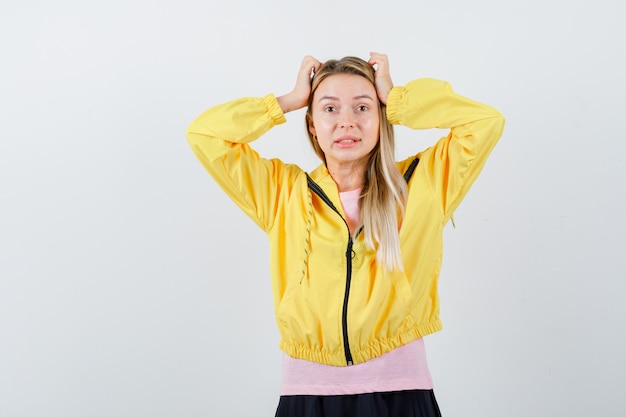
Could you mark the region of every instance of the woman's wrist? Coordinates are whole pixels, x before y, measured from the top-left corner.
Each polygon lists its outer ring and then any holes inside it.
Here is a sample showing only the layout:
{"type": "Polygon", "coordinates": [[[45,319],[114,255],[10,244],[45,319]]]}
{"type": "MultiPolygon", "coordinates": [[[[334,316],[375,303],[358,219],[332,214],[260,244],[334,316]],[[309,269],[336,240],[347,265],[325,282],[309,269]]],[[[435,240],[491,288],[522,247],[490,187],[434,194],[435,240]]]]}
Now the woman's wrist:
{"type": "Polygon", "coordinates": [[[283,113],[289,113],[287,112],[298,110],[306,105],[303,100],[295,96],[293,92],[286,94],[276,98],[279,105],[283,111],[283,113]]]}

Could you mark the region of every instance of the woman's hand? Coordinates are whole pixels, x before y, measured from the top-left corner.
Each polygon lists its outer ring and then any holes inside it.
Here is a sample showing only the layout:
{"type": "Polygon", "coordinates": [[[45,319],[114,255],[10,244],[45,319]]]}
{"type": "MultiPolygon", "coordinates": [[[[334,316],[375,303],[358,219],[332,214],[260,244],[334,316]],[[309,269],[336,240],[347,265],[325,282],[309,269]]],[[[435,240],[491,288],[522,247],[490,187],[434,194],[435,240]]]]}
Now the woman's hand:
{"type": "Polygon", "coordinates": [[[370,52],[370,59],[368,62],[370,65],[375,66],[375,85],[378,97],[381,102],[386,105],[389,93],[393,87],[393,83],[391,79],[387,55],[374,52],[370,52]]]}
{"type": "Polygon", "coordinates": [[[283,111],[285,113],[305,107],[308,103],[309,96],[311,92],[311,79],[313,74],[319,69],[322,63],[312,56],[305,56],[297,75],[296,84],[291,92],[287,94],[277,98],[278,103],[283,111]]]}

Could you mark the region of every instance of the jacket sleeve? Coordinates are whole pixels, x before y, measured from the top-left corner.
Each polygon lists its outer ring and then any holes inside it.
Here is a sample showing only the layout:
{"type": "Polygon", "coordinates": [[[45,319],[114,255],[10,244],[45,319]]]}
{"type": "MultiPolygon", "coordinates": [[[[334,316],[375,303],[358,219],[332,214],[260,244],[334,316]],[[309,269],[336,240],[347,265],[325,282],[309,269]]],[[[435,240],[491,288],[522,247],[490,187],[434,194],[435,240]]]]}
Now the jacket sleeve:
{"type": "Polygon", "coordinates": [[[274,95],[270,94],[262,98],[242,98],[219,105],[206,111],[190,124],[186,132],[187,138],[195,154],[208,172],[235,203],[266,232],[272,227],[280,199],[281,187],[289,177],[289,173],[298,167],[283,164],[279,159],[263,159],[248,144],[267,132],[274,126],[285,122],[285,117],[274,95]]]}
{"type": "Polygon", "coordinates": [[[402,87],[394,87],[389,94],[387,105],[387,113],[389,121],[394,124],[401,124],[413,129],[424,129],[433,128],[450,129],[449,134],[441,139],[432,147],[421,153],[420,168],[425,169],[429,184],[446,220],[451,216],[479,174],[489,154],[501,136],[504,125],[504,118],[496,109],[455,94],[447,82],[426,78],[415,80],[402,87]]]}

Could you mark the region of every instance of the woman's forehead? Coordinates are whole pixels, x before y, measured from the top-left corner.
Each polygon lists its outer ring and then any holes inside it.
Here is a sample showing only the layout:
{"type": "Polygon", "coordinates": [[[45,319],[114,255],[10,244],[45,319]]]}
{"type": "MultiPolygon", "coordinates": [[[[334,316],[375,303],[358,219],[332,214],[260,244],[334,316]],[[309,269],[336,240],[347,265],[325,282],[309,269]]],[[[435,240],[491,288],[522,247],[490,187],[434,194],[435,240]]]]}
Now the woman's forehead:
{"type": "Polygon", "coordinates": [[[321,82],[316,90],[315,95],[316,101],[323,99],[343,99],[364,98],[368,97],[373,99],[377,96],[373,85],[369,80],[362,76],[354,74],[343,74],[334,74],[327,77],[321,82]]]}

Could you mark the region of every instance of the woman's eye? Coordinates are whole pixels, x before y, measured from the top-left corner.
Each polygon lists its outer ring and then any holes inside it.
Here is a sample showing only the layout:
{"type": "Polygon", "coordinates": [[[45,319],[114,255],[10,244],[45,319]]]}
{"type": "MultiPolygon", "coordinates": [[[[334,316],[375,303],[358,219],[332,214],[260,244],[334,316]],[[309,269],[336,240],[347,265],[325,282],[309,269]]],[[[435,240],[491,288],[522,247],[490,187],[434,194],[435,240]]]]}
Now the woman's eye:
{"type": "Polygon", "coordinates": [[[334,112],[336,110],[335,107],[331,106],[326,106],[324,109],[325,112],[334,112]]]}
{"type": "Polygon", "coordinates": [[[358,111],[363,112],[367,111],[369,108],[365,105],[360,105],[362,106],[358,106],[357,109],[358,111]]]}

